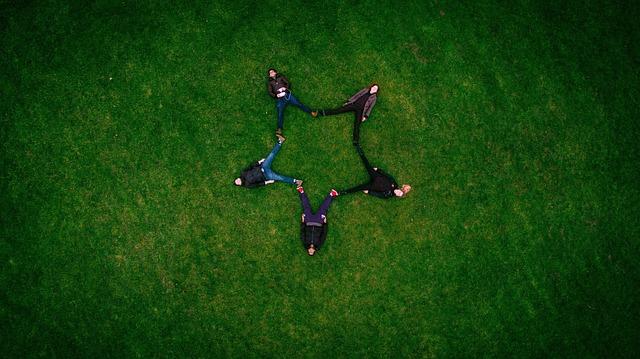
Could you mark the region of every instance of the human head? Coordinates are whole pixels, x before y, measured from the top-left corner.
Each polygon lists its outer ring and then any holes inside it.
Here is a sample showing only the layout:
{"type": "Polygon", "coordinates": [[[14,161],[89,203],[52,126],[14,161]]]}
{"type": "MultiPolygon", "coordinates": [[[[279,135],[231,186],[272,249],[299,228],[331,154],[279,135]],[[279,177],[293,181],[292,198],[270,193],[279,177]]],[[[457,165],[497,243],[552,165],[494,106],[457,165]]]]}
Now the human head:
{"type": "Polygon", "coordinates": [[[236,178],[234,182],[235,185],[237,186],[241,186],[242,184],[242,179],[240,178],[236,178]]]}
{"type": "Polygon", "coordinates": [[[315,246],[312,243],[307,249],[307,251],[309,256],[313,256],[315,254],[316,250],[315,246]]]}
{"type": "Polygon", "coordinates": [[[268,76],[271,78],[275,78],[277,74],[277,71],[273,68],[269,68],[268,72],[268,76]]]}
{"type": "Polygon", "coordinates": [[[379,85],[375,83],[374,83],[370,86],[369,93],[371,94],[375,94],[377,93],[379,89],[379,85]]]}
{"type": "Polygon", "coordinates": [[[401,188],[397,189],[394,190],[394,194],[398,197],[402,197],[408,193],[411,189],[411,186],[407,184],[403,184],[401,188]]]}

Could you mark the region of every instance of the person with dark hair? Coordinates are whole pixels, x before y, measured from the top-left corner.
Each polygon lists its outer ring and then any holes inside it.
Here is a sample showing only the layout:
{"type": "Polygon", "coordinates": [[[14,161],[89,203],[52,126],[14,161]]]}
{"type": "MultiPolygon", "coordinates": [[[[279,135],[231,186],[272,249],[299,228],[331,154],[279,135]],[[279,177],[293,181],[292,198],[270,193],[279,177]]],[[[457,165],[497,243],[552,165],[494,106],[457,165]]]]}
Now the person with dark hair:
{"type": "Polygon", "coordinates": [[[321,109],[317,111],[318,115],[325,116],[333,115],[348,112],[353,112],[355,116],[353,134],[353,144],[355,145],[359,144],[359,132],[361,123],[367,120],[377,100],[377,95],[379,88],[380,87],[375,83],[362,89],[346,101],[341,107],[333,109],[321,109]]]}
{"type": "Polygon", "coordinates": [[[282,134],[284,119],[284,109],[290,104],[299,108],[313,117],[317,117],[317,112],[312,112],[311,109],[299,101],[291,92],[291,86],[287,78],[283,75],[278,73],[273,67],[268,70],[268,77],[267,88],[270,96],[276,100],[276,104],[278,120],[277,125],[276,134],[282,134]]]}
{"type": "Polygon", "coordinates": [[[301,185],[303,181],[289,177],[281,175],[271,170],[271,165],[285,140],[283,136],[277,134],[278,140],[267,158],[254,163],[243,171],[240,177],[235,179],[234,184],[238,186],[242,186],[248,188],[252,188],[262,186],[273,183],[277,181],[283,182],[291,184],[301,185]]]}
{"type": "Polygon", "coordinates": [[[331,190],[320,206],[317,212],[313,213],[309,200],[302,186],[298,186],[297,189],[303,209],[303,213],[301,219],[301,239],[304,246],[307,251],[308,255],[313,256],[318,249],[322,246],[326,239],[328,224],[326,216],[333,198],[339,194],[333,189],[331,190]]]}
{"type": "Polygon", "coordinates": [[[354,193],[361,191],[367,194],[386,199],[394,197],[402,197],[408,193],[411,189],[411,185],[405,184],[399,189],[397,183],[393,177],[382,170],[371,166],[359,145],[356,145],[356,149],[371,179],[367,182],[349,189],[338,191],[339,195],[354,193]]]}

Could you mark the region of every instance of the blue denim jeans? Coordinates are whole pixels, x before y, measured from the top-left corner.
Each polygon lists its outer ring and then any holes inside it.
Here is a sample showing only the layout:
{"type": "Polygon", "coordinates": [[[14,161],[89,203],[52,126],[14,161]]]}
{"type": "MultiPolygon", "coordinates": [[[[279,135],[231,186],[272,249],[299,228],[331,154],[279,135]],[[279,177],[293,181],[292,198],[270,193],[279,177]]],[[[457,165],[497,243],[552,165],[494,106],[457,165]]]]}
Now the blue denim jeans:
{"type": "Polygon", "coordinates": [[[310,113],[311,111],[307,106],[303,104],[292,94],[289,91],[286,95],[278,99],[276,104],[278,115],[278,128],[283,128],[284,116],[284,111],[286,107],[290,104],[295,106],[299,108],[306,113],[310,113]]]}
{"type": "Polygon", "coordinates": [[[295,180],[289,177],[281,175],[271,170],[271,165],[277,154],[280,150],[282,145],[281,143],[277,142],[271,152],[262,164],[262,170],[267,180],[271,180],[283,182],[293,184],[295,184],[295,180]]]}

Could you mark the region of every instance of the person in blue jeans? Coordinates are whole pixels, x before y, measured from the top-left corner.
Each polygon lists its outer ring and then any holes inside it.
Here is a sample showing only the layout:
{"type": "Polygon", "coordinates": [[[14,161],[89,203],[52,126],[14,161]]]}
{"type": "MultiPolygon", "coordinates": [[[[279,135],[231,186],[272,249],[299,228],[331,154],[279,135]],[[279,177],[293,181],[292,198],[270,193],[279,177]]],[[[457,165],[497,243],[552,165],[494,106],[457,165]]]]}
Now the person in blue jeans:
{"type": "Polygon", "coordinates": [[[277,134],[278,140],[271,152],[266,158],[254,163],[245,169],[241,174],[241,176],[235,179],[234,184],[238,186],[242,186],[248,188],[253,188],[271,184],[277,181],[296,185],[300,186],[304,181],[297,179],[281,175],[275,172],[271,169],[271,165],[285,140],[283,136],[277,134]]]}
{"type": "Polygon", "coordinates": [[[268,70],[268,79],[267,88],[270,96],[276,100],[276,105],[278,116],[276,134],[282,134],[284,119],[284,109],[290,104],[299,108],[313,117],[317,117],[317,112],[314,112],[308,107],[299,101],[290,91],[291,86],[287,78],[283,75],[278,73],[273,67],[268,70]]]}

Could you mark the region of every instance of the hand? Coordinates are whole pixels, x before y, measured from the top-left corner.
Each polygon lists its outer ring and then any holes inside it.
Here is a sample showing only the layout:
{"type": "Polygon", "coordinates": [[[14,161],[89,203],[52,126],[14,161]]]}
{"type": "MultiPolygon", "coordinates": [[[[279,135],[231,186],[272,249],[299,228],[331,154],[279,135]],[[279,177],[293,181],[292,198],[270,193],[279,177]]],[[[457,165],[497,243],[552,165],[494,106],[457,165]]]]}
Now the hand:
{"type": "Polygon", "coordinates": [[[367,117],[365,116],[363,116],[361,120],[361,122],[363,122],[367,120],[367,117]]]}

